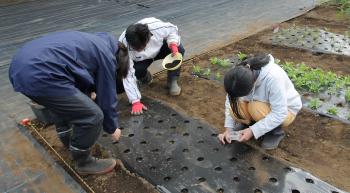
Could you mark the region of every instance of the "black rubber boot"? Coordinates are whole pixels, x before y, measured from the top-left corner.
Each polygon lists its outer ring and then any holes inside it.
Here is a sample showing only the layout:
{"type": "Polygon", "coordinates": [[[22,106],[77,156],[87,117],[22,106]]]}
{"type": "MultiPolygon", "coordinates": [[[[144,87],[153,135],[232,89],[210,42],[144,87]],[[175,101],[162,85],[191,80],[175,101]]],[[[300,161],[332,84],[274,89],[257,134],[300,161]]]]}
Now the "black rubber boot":
{"type": "Polygon", "coordinates": [[[279,126],[277,127],[271,131],[267,133],[263,136],[263,138],[262,142],[261,147],[267,150],[271,150],[276,149],[281,141],[285,136],[285,132],[283,130],[281,126],[279,126]]]}
{"type": "Polygon", "coordinates": [[[116,160],[112,158],[103,159],[99,159],[94,157],[90,155],[90,150],[82,150],[75,148],[71,146],[70,149],[73,159],[75,163],[75,169],[79,175],[90,175],[88,174],[96,175],[105,174],[112,171],[116,165],[116,160]]]}
{"type": "Polygon", "coordinates": [[[62,126],[64,127],[56,127],[56,129],[58,136],[60,140],[66,148],[69,148],[70,144],[71,135],[72,131],[72,129],[67,126],[62,126]]]}
{"type": "Polygon", "coordinates": [[[150,85],[152,83],[153,79],[153,77],[151,73],[147,70],[147,72],[145,76],[139,79],[139,82],[143,85],[150,85]]]}

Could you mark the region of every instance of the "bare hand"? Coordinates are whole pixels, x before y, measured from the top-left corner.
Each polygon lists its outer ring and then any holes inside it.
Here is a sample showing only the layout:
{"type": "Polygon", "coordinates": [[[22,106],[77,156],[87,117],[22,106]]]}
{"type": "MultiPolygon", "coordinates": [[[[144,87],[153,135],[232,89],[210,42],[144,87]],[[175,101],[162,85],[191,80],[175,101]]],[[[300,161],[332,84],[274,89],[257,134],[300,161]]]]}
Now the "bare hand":
{"type": "Polygon", "coordinates": [[[229,145],[231,142],[230,134],[229,130],[225,129],[227,130],[225,132],[218,135],[218,137],[221,143],[224,144],[228,143],[229,145]]]}
{"type": "Polygon", "coordinates": [[[97,95],[96,94],[95,92],[91,92],[90,97],[92,100],[95,100],[97,95]]]}
{"type": "Polygon", "coordinates": [[[247,141],[251,139],[253,137],[253,133],[251,129],[250,128],[246,128],[246,129],[240,131],[239,134],[240,135],[239,138],[239,142],[247,141]]]}
{"type": "Polygon", "coordinates": [[[121,135],[121,131],[118,127],[113,134],[111,134],[112,141],[115,142],[119,141],[119,139],[121,135]]]}

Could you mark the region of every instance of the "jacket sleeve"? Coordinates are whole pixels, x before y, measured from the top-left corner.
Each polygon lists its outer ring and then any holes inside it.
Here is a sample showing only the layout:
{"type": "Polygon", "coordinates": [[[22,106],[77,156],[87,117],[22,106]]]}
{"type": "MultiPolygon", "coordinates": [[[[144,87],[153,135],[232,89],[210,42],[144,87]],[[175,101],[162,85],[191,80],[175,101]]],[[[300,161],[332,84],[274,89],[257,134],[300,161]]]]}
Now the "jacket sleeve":
{"type": "Polygon", "coordinates": [[[104,115],[104,119],[103,124],[104,129],[107,133],[111,134],[115,132],[116,128],[119,128],[119,124],[117,110],[117,103],[118,103],[116,95],[116,63],[115,59],[108,59],[108,57],[103,57],[100,62],[96,75],[95,83],[96,87],[96,93],[97,95],[96,102],[101,109],[104,115]]]}
{"type": "Polygon", "coordinates": [[[224,127],[227,128],[234,128],[235,122],[231,115],[230,111],[231,111],[230,101],[229,100],[228,96],[226,96],[225,107],[225,122],[224,127]]]}
{"type": "Polygon", "coordinates": [[[123,79],[123,81],[124,89],[128,98],[130,103],[134,103],[140,101],[141,99],[141,95],[137,85],[137,79],[135,75],[135,70],[133,66],[133,62],[130,58],[129,65],[130,63],[129,71],[127,77],[123,79]]]}
{"type": "Polygon", "coordinates": [[[252,130],[254,137],[257,139],[268,132],[281,125],[287,116],[288,114],[287,98],[285,86],[284,85],[282,80],[281,82],[278,78],[274,78],[276,79],[273,79],[267,83],[267,89],[269,89],[269,100],[271,111],[265,118],[259,121],[250,127],[252,130]]]}
{"type": "Polygon", "coordinates": [[[162,22],[163,27],[160,27],[158,31],[163,38],[167,40],[167,44],[170,45],[170,43],[177,43],[178,47],[180,44],[180,37],[178,31],[178,27],[173,24],[169,22],[162,22]]]}

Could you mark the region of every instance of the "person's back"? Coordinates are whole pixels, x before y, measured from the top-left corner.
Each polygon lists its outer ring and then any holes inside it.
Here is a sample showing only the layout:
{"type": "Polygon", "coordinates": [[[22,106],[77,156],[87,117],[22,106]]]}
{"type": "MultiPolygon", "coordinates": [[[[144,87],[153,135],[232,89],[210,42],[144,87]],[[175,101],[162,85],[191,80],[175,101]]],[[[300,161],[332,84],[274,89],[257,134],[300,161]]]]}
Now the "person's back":
{"type": "Polygon", "coordinates": [[[75,31],[61,32],[53,33],[25,44],[15,55],[11,63],[9,73],[10,79],[16,91],[21,92],[27,95],[36,96],[62,96],[69,95],[74,93],[75,87],[84,92],[88,90],[94,85],[94,73],[99,65],[106,65],[105,58],[115,58],[116,48],[116,40],[111,39],[111,37],[104,33],[92,34],[75,31]],[[114,41],[112,44],[110,41],[114,41]]]}

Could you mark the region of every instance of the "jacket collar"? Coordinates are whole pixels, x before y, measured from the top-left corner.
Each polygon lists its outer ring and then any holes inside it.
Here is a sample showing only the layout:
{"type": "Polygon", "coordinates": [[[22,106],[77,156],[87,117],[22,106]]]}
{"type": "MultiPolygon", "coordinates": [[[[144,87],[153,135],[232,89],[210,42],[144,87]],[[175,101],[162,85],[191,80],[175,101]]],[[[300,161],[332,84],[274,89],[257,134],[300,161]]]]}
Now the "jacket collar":
{"type": "Polygon", "coordinates": [[[274,59],[272,55],[270,54],[269,53],[270,60],[268,64],[266,66],[262,67],[259,75],[256,81],[256,82],[255,86],[259,86],[264,78],[267,76],[273,67],[274,63],[274,59]]]}

